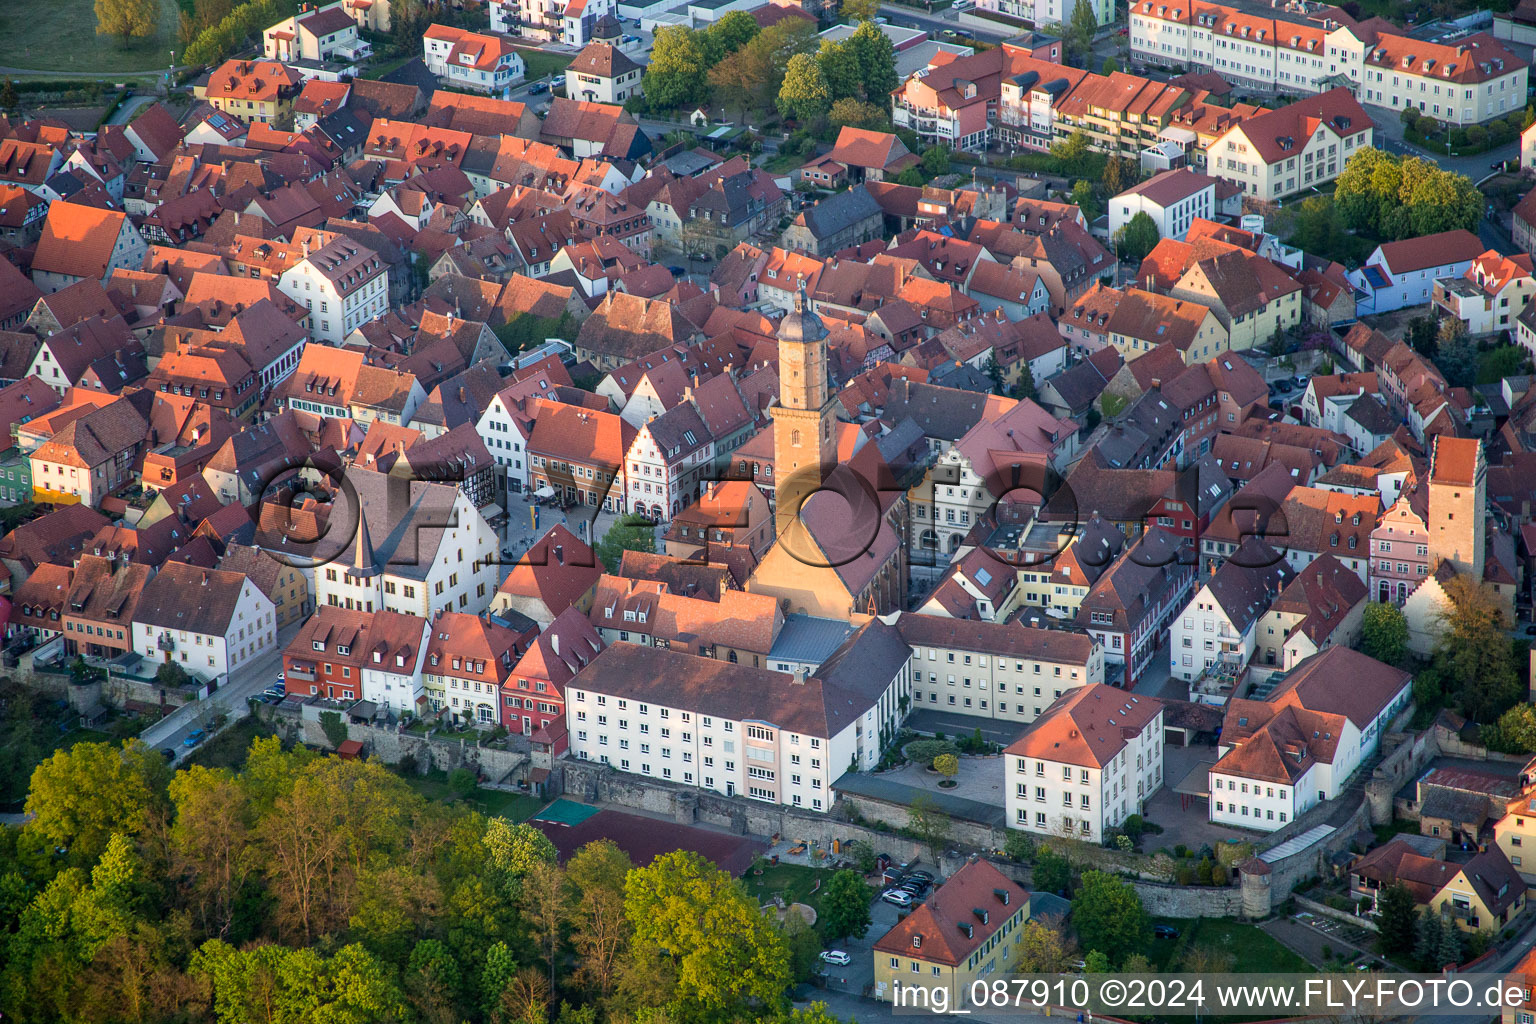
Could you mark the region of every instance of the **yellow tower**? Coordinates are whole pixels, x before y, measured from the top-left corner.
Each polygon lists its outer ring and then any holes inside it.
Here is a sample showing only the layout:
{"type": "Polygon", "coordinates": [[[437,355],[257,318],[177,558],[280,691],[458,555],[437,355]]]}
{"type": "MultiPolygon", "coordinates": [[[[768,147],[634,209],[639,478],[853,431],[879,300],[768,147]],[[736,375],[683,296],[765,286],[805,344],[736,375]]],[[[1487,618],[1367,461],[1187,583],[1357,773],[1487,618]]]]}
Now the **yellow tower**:
{"type": "Polygon", "coordinates": [[[828,382],[826,331],[818,316],[808,309],[803,277],[799,280],[794,310],[784,317],[777,332],[780,387],[779,402],[773,407],[775,502],[779,525],[798,515],[804,500],[823,485],[836,462],[833,401],[828,382]]]}

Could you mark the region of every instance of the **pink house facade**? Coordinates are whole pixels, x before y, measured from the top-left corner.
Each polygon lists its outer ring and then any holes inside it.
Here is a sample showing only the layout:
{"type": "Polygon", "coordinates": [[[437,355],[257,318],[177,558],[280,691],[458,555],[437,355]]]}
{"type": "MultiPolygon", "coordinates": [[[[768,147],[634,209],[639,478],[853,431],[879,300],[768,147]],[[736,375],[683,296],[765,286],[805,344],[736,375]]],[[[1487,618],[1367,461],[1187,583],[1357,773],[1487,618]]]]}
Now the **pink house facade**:
{"type": "Polygon", "coordinates": [[[1425,488],[1413,486],[1406,489],[1394,504],[1382,515],[1376,528],[1371,535],[1371,554],[1369,576],[1370,597],[1377,601],[1401,606],[1429,573],[1428,497],[1425,488]]]}

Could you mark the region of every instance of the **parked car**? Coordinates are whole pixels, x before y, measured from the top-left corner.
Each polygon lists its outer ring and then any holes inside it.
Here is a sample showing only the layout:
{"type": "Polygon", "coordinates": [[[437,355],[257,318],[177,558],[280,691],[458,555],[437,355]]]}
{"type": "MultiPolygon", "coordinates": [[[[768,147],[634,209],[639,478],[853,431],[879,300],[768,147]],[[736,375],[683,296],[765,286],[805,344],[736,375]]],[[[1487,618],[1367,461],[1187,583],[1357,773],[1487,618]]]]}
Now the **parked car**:
{"type": "Polygon", "coordinates": [[[944,38],[949,39],[956,38],[958,34],[955,30],[949,29],[944,29],[941,34],[944,38]]]}
{"type": "Polygon", "coordinates": [[[667,269],[675,277],[680,277],[685,275],[686,271],[684,267],[673,265],[669,265],[667,269]]]}
{"type": "Polygon", "coordinates": [[[844,966],[851,963],[851,956],[846,952],[838,950],[828,950],[820,953],[819,957],[821,961],[833,965],[844,966]]]}
{"type": "Polygon", "coordinates": [[[160,754],[169,762],[175,760],[177,754],[174,748],[167,747],[161,749],[160,754]]]}
{"type": "Polygon", "coordinates": [[[549,86],[547,82],[540,81],[532,84],[528,90],[530,95],[536,95],[544,93],[549,90],[549,86]]]}
{"type": "Polygon", "coordinates": [[[920,879],[931,884],[934,880],[934,876],[925,870],[916,870],[911,873],[909,877],[915,879],[920,879]]]}
{"type": "Polygon", "coordinates": [[[1275,387],[1280,393],[1287,394],[1291,392],[1294,388],[1293,384],[1288,380],[1283,379],[1275,382],[1275,387]]]}
{"type": "Polygon", "coordinates": [[[190,748],[199,744],[206,736],[205,730],[201,729],[196,729],[191,732],[183,742],[183,746],[190,748]]]}
{"type": "Polygon", "coordinates": [[[1159,924],[1153,926],[1153,931],[1154,937],[1159,938],[1175,939],[1179,937],[1179,931],[1172,926],[1164,924],[1159,924]]]}
{"type": "Polygon", "coordinates": [[[908,893],[898,890],[889,890],[882,894],[881,899],[885,902],[892,904],[899,907],[909,907],[913,901],[913,897],[908,893]]]}

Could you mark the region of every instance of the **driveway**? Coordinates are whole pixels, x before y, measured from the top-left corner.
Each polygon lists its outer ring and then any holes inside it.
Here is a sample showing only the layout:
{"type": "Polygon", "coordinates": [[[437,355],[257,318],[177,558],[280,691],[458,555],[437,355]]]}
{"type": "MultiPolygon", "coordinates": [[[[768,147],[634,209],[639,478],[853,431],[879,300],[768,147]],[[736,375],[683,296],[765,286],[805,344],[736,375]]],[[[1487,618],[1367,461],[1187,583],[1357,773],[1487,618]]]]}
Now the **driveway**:
{"type": "Polygon", "coordinates": [[[177,761],[192,748],[183,747],[183,742],[194,729],[209,729],[214,718],[223,713],[233,718],[244,717],[248,709],[247,698],[271,686],[282,669],[282,652],[302,623],[292,623],[277,635],[275,644],[266,652],[236,669],[229,676],[225,684],[204,700],[192,702],[144,730],[140,738],[149,746],[156,749],[167,748],[174,749],[177,761]]]}
{"type": "Polygon", "coordinates": [[[1023,724],[923,708],[914,708],[905,724],[914,731],[929,734],[942,733],[947,737],[972,736],[978,728],[984,740],[1007,745],[1024,733],[1027,726],[1023,724]]]}

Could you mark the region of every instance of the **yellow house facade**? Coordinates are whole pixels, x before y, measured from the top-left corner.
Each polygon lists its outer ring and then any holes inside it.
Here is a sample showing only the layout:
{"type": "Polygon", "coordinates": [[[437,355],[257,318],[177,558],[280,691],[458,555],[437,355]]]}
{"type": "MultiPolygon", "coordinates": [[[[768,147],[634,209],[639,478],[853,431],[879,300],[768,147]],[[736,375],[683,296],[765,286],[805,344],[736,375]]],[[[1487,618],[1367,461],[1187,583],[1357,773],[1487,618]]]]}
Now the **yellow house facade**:
{"type": "Polygon", "coordinates": [[[875,998],[908,1006],[920,1005],[900,991],[907,986],[922,990],[931,1007],[942,1001],[950,1010],[967,1008],[972,982],[1008,971],[1016,958],[1020,932],[1029,916],[1029,894],[987,861],[976,860],[968,863],[874,944],[873,952],[875,998]]]}

